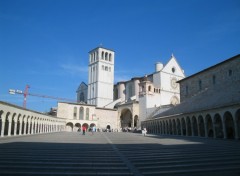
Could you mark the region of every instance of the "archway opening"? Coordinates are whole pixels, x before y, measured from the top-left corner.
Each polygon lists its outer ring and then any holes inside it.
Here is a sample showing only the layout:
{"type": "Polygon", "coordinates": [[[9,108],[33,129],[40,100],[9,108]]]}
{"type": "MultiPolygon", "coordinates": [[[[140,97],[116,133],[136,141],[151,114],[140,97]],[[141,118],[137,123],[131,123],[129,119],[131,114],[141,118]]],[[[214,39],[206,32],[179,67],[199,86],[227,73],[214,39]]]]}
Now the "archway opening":
{"type": "Polygon", "coordinates": [[[127,129],[132,127],[132,114],[130,110],[129,109],[125,109],[123,110],[122,110],[120,118],[121,122],[121,128],[126,130],[127,129]]]}
{"type": "Polygon", "coordinates": [[[214,124],[215,130],[216,138],[224,138],[223,129],[222,122],[221,118],[219,114],[215,114],[214,119],[214,124]]]}
{"type": "Polygon", "coordinates": [[[187,130],[187,134],[188,136],[192,136],[192,129],[190,119],[189,117],[186,118],[187,130]]]}
{"type": "Polygon", "coordinates": [[[233,118],[230,112],[225,112],[224,117],[225,127],[226,133],[226,137],[229,139],[234,139],[235,137],[235,131],[233,118]]]}
{"type": "Polygon", "coordinates": [[[199,134],[201,137],[205,137],[205,127],[203,117],[200,115],[198,118],[198,124],[199,130],[199,134]]]}
{"type": "Polygon", "coordinates": [[[66,131],[71,132],[73,131],[73,123],[72,122],[68,122],[66,125],[66,131]]]}
{"type": "Polygon", "coordinates": [[[185,119],[183,118],[181,119],[182,129],[182,135],[184,135],[185,137],[186,133],[186,126],[185,119]]]}
{"type": "Polygon", "coordinates": [[[240,139],[240,108],[238,111],[237,109],[236,116],[236,125],[237,129],[236,130],[238,135],[238,139],[240,139]]]}
{"type": "Polygon", "coordinates": [[[208,137],[214,137],[213,124],[210,114],[209,116],[209,113],[206,117],[207,132],[208,137]]]}
{"type": "Polygon", "coordinates": [[[193,134],[194,136],[198,136],[198,129],[197,120],[195,116],[193,116],[192,119],[193,130],[193,134]]]}

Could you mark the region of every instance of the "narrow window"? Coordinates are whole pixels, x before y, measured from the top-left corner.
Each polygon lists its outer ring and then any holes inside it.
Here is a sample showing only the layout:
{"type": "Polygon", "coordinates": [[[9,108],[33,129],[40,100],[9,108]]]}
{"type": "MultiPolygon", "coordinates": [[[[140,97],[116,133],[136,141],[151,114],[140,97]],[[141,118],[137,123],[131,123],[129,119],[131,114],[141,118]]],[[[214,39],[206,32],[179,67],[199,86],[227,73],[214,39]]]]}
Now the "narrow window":
{"type": "Polygon", "coordinates": [[[199,90],[202,90],[202,82],[203,81],[199,80],[199,90]]]}
{"type": "Polygon", "coordinates": [[[82,107],[80,107],[79,119],[82,120],[83,120],[84,114],[84,108],[82,107]]]}
{"type": "Polygon", "coordinates": [[[73,116],[74,118],[72,119],[76,119],[77,117],[77,107],[74,107],[74,111],[73,116]]]}
{"type": "Polygon", "coordinates": [[[232,76],[232,70],[231,69],[228,71],[228,75],[231,76],[232,76]]]}
{"type": "Polygon", "coordinates": [[[212,80],[213,81],[213,85],[217,84],[216,83],[216,77],[217,76],[213,75],[212,80]]]}
{"type": "Polygon", "coordinates": [[[86,111],[86,120],[89,120],[89,108],[87,108],[86,111]]]}
{"type": "Polygon", "coordinates": [[[186,86],[186,95],[188,95],[188,86],[186,86]]]}
{"type": "Polygon", "coordinates": [[[106,65],[105,67],[105,71],[108,71],[108,67],[106,65]]]}

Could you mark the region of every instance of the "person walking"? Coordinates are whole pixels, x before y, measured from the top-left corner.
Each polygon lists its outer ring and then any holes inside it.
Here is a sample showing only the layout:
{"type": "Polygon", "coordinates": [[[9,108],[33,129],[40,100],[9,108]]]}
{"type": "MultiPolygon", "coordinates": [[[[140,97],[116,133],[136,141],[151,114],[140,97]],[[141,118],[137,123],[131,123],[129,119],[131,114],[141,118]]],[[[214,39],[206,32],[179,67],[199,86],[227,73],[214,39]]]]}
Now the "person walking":
{"type": "Polygon", "coordinates": [[[148,129],[144,128],[142,130],[142,135],[145,136],[146,136],[147,132],[147,130],[148,129]]]}
{"type": "Polygon", "coordinates": [[[82,126],[82,135],[85,135],[86,129],[86,127],[84,126],[82,126]]]}
{"type": "Polygon", "coordinates": [[[96,126],[93,126],[92,129],[92,134],[93,136],[94,132],[96,132],[96,126]]]}

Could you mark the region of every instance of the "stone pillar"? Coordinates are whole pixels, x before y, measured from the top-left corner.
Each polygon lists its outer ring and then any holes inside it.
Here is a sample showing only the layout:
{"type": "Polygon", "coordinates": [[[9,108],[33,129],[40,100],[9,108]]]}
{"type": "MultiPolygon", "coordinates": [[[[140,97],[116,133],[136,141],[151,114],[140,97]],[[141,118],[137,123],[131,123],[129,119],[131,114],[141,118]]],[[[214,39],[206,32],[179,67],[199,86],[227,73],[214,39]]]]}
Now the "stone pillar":
{"type": "Polygon", "coordinates": [[[26,132],[27,128],[26,130],[27,125],[27,121],[25,119],[24,124],[24,130],[23,135],[26,135],[26,132]]]}
{"type": "Polygon", "coordinates": [[[223,129],[224,139],[227,139],[226,126],[224,122],[224,119],[222,119],[222,125],[223,129]]]}
{"type": "Polygon", "coordinates": [[[19,135],[22,135],[22,121],[20,121],[19,126],[19,135]]]}
{"type": "Polygon", "coordinates": [[[31,121],[29,119],[28,124],[28,129],[27,134],[30,134],[31,129],[30,131],[30,129],[31,125],[30,127],[31,123],[31,121]]]}
{"type": "Polygon", "coordinates": [[[31,134],[34,134],[34,127],[35,123],[34,125],[33,120],[31,120],[31,125],[32,123],[31,128],[31,134]]]}
{"type": "Polygon", "coordinates": [[[238,129],[236,118],[233,118],[234,122],[235,134],[235,139],[239,139],[240,136],[238,136],[238,132],[240,129],[238,129]]]}
{"type": "Polygon", "coordinates": [[[204,120],[204,125],[205,137],[208,137],[208,131],[206,122],[204,120]]]}
{"type": "Polygon", "coordinates": [[[8,125],[8,136],[11,136],[11,130],[12,124],[12,120],[10,119],[8,125]],[[11,120],[11,123],[10,121],[11,120]]]}
{"type": "Polygon", "coordinates": [[[2,120],[1,135],[1,137],[4,137],[5,124],[5,121],[2,120]]]}
{"type": "Polygon", "coordinates": [[[14,122],[14,136],[16,136],[17,126],[17,122],[14,122]]]}

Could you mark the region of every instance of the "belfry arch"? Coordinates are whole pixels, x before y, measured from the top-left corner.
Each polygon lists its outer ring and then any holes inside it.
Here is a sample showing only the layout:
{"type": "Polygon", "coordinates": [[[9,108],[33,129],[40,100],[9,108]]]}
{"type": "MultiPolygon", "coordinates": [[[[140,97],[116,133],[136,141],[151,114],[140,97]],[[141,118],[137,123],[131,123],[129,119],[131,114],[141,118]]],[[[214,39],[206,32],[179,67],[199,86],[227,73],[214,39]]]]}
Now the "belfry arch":
{"type": "Polygon", "coordinates": [[[133,127],[134,124],[133,123],[132,112],[127,108],[125,110],[124,108],[121,112],[120,119],[121,128],[123,129],[126,128],[133,127]]]}

